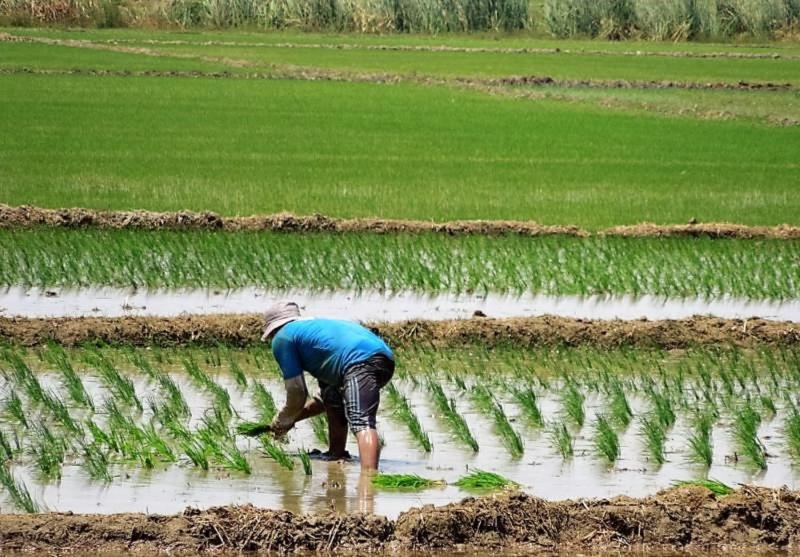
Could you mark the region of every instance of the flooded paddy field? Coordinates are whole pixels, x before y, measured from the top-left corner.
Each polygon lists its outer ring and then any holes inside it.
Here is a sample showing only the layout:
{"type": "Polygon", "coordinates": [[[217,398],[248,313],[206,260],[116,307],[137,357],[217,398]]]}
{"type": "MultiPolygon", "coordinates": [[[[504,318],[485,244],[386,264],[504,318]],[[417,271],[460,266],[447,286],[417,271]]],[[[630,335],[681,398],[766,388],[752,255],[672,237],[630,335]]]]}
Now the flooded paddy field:
{"type": "Polygon", "coordinates": [[[0,316],[17,317],[78,317],[163,316],[250,313],[255,303],[264,307],[282,300],[294,300],[303,308],[313,309],[317,316],[375,322],[394,322],[415,319],[457,319],[471,317],[477,312],[487,316],[500,318],[548,315],[581,319],[649,319],[653,320],[682,319],[697,315],[704,315],[730,319],[745,319],[756,316],[767,320],[800,322],[800,299],[758,300],[728,296],[683,298],[649,295],[593,295],[587,296],[531,294],[423,294],[409,291],[389,292],[374,290],[347,291],[275,290],[253,287],[226,290],[214,289],[166,289],[97,287],[87,288],[49,288],[12,286],[0,290],[0,316]]]}
{"type": "MultiPolygon", "coordinates": [[[[518,484],[523,492],[548,500],[649,496],[682,480],[711,478],[732,486],[740,484],[796,488],[800,477],[794,466],[800,460],[800,416],[796,395],[800,381],[800,350],[791,347],[748,350],[732,347],[678,351],[627,349],[506,349],[401,350],[396,376],[384,393],[378,421],[384,447],[381,465],[383,473],[414,474],[444,483],[421,491],[383,490],[360,478],[357,462],[327,462],[311,457],[310,474],[305,473],[298,453],[327,447],[325,422],[301,423],[278,448],[289,457],[283,465],[266,454],[268,444],[235,433],[242,422],[269,420],[283,400],[283,386],[271,355],[264,347],[235,350],[227,348],[84,348],[65,351],[56,345],[26,349],[11,344],[2,354],[2,445],[11,479],[29,493],[33,509],[82,513],[177,513],[188,507],[246,504],[301,513],[365,511],[393,519],[411,508],[429,504],[442,505],[487,492],[459,488],[454,483],[476,469],[496,473],[518,484]]],[[[25,504],[5,493],[2,512],[25,510],[25,504]]]]}

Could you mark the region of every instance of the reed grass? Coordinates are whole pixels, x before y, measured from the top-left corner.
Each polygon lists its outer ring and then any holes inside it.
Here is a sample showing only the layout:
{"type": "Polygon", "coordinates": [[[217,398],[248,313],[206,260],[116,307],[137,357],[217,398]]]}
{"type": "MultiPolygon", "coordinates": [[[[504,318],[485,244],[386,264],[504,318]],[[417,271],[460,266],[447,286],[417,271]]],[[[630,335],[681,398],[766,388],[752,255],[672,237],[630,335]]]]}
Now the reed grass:
{"type": "Polygon", "coordinates": [[[430,392],[435,406],[438,411],[445,420],[453,433],[460,441],[471,448],[474,452],[478,452],[479,446],[462,415],[457,411],[456,406],[453,400],[448,398],[439,384],[431,378],[427,383],[430,392]]]}
{"type": "Polygon", "coordinates": [[[466,489],[483,490],[502,489],[514,487],[518,487],[518,484],[498,474],[478,469],[473,469],[472,472],[460,478],[454,485],[466,489]]]}
{"type": "Polygon", "coordinates": [[[425,478],[415,474],[392,474],[378,473],[373,476],[371,481],[373,486],[382,489],[411,490],[418,490],[445,485],[444,480],[433,480],[425,478]]]}
{"type": "Polygon", "coordinates": [[[15,478],[8,467],[4,464],[0,464],[0,483],[5,489],[13,503],[17,508],[28,513],[37,513],[41,510],[39,506],[30,494],[25,484],[15,478]]]}
{"type": "Polygon", "coordinates": [[[433,450],[429,435],[424,430],[417,416],[411,408],[407,398],[397,390],[393,383],[389,382],[385,388],[388,399],[394,410],[393,417],[405,424],[413,438],[424,452],[429,453],[433,450]]]}
{"type": "Polygon", "coordinates": [[[549,437],[552,444],[564,460],[568,460],[572,458],[574,454],[574,443],[573,438],[567,427],[563,422],[551,424],[548,430],[549,437]]]}

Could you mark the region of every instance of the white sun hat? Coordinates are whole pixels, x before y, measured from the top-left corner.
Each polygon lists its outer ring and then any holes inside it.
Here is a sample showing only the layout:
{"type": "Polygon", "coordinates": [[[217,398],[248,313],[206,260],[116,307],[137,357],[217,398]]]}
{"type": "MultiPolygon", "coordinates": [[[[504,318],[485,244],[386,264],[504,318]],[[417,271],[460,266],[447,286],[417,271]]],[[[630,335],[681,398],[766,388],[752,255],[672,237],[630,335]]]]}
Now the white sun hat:
{"type": "Polygon", "coordinates": [[[265,326],[264,333],[260,339],[265,342],[278,328],[288,323],[300,319],[300,313],[299,306],[294,302],[279,302],[267,309],[264,315],[265,321],[265,326]]]}

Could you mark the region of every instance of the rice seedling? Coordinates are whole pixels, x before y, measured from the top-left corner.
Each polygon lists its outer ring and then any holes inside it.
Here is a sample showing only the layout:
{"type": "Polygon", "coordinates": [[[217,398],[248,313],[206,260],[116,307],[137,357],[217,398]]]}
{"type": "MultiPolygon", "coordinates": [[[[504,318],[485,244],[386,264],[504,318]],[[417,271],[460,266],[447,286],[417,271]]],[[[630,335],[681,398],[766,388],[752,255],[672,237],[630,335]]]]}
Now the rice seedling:
{"type": "Polygon", "coordinates": [[[651,459],[659,465],[663,464],[666,460],[665,452],[666,432],[666,427],[657,415],[644,415],[640,421],[640,433],[643,437],[645,441],[645,446],[651,459]]]}
{"type": "Polygon", "coordinates": [[[619,456],[620,450],[619,440],[617,434],[607,419],[603,415],[598,415],[595,426],[596,430],[595,437],[595,445],[598,452],[610,463],[615,462],[619,456]]]}
{"type": "Polygon", "coordinates": [[[254,381],[253,386],[254,398],[259,418],[261,422],[269,423],[273,420],[277,413],[277,408],[274,399],[270,393],[260,381],[254,381]]]}
{"type": "Polygon", "coordinates": [[[45,480],[61,479],[61,466],[65,459],[67,447],[63,439],[55,436],[45,424],[41,423],[34,426],[32,430],[34,438],[30,448],[30,452],[39,471],[41,477],[45,480]]]}
{"type": "Polygon", "coordinates": [[[8,415],[20,425],[26,428],[28,427],[28,423],[22,404],[21,400],[13,389],[12,389],[6,402],[5,408],[8,415]]]}
{"type": "Polygon", "coordinates": [[[6,465],[0,464],[0,483],[5,489],[16,507],[28,513],[36,513],[40,511],[39,506],[33,499],[24,483],[15,479],[9,468],[6,465]]]}
{"type": "Polygon", "coordinates": [[[168,374],[162,374],[158,376],[159,385],[166,392],[165,402],[168,407],[177,417],[188,418],[191,414],[189,407],[182,392],[173,379],[168,374]]]}
{"type": "Polygon", "coordinates": [[[14,452],[8,440],[4,431],[0,428],[0,466],[2,466],[5,461],[13,459],[14,455],[14,452]]]}
{"type": "Polygon", "coordinates": [[[532,388],[529,387],[524,389],[513,389],[512,393],[516,402],[520,406],[523,415],[531,426],[538,428],[543,428],[545,424],[541,411],[539,407],[536,394],[532,388]]]}
{"type": "Polygon", "coordinates": [[[457,438],[472,449],[475,453],[479,450],[479,446],[463,417],[458,412],[453,400],[448,399],[442,388],[433,378],[429,378],[428,382],[428,386],[433,398],[433,401],[437,409],[444,418],[457,438]]]}
{"type": "Polygon", "coordinates": [[[796,407],[792,407],[786,419],[784,430],[788,451],[790,455],[796,463],[800,462],[800,412],[796,407]]]}
{"type": "Polygon", "coordinates": [[[227,425],[227,416],[225,410],[215,406],[201,420],[202,424],[195,434],[204,447],[204,452],[215,459],[221,466],[248,474],[252,473],[251,468],[245,457],[236,446],[235,439],[227,425]]]}
{"type": "Polygon", "coordinates": [[[181,451],[189,458],[193,465],[205,471],[209,471],[210,464],[206,453],[204,444],[199,440],[191,436],[188,438],[181,440],[180,445],[181,451]]]}
{"type": "Polygon", "coordinates": [[[430,453],[432,449],[432,444],[428,435],[424,430],[417,416],[411,408],[407,398],[397,390],[393,383],[389,382],[386,387],[387,396],[394,409],[393,417],[406,424],[412,436],[425,453],[430,453]]]}
{"type": "Polygon", "coordinates": [[[37,377],[18,354],[9,350],[7,350],[2,353],[3,358],[11,365],[14,379],[17,385],[21,386],[30,401],[36,404],[42,404],[46,398],[46,394],[37,377]]]}
{"type": "Polygon", "coordinates": [[[199,386],[211,394],[214,400],[214,405],[223,411],[229,417],[235,414],[231,405],[230,398],[228,391],[215,382],[211,377],[202,370],[194,359],[190,357],[183,360],[183,366],[187,373],[195,382],[199,386]]]}
{"type": "Polygon", "coordinates": [[[518,486],[518,484],[498,474],[478,469],[474,469],[469,474],[460,478],[454,485],[466,489],[485,490],[509,488],[518,486]]]}
{"type": "Polygon", "coordinates": [[[425,478],[415,474],[391,474],[377,473],[371,479],[372,485],[381,489],[414,490],[418,490],[445,485],[444,480],[433,480],[425,478]]]}
{"type": "Polygon", "coordinates": [[[769,396],[765,395],[759,396],[760,405],[763,413],[768,419],[772,419],[777,413],[777,409],[773,399],[769,396]]]}
{"type": "Polygon", "coordinates": [[[230,372],[233,376],[237,384],[243,388],[247,388],[248,382],[247,377],[239,364],[233,356],[234,355],[229,354],[228,359],[230,372]]]}
{"type": "Polygon", "coordinates": [[[672,485],[676,487],[693,486],[703,487],[711,491],[718,496],[724,496],[732,494],[735,490],[731,487],[718,480],[710,479],[699,479],[695,480],[674,481],[672,485]]]}
{"type": "Polygon", "coordinates": [[[519,458],[524,454],[524,448],[522,440],[518,433],[513,429],[502,407],[489,391],[484,385],[476,385],[472,390],[472,398],[481,411],[493,418],[494,425],[502,440],[512,457],[519,458]]]}
{"type": "Polygon", "coordinates": [[[82,433],[79,423],[72,417],[66,405],[55,393],[50,392],[46,392],[42,401],[43,405],[50,411],[55,419],[71,434],[78,435],[82,433]]]}
{"type": "Polygon", "coordinates": [[[619,427],[624,429],[629,425],[633,417],[633,413],[622,385],[618,380],[612,382],[609,393],[609,405],[608,409],[610,420],[619,427]]]}
{"type": "Polygon", "coordinates": [[[294,463],[286,451],[272,440],[269,436],[264,435],[259,438],[265,453],[281,466],[289,470],[294,470],[294,463]]]}
{"type": "Polygon", "coordinates": [[[761,422],[761,417],[748,402],[734,417],[733,430],[733,436],[736,443],[739,454],[747,460],[753,465],[761,469],[766,469],[767,465],[766,458],[766,452],[763,445],[757,435],[758,428],[761,422]]]}
{"type": "Polygon", "coordinates": [[[96,443],[88,443],[83,446],[83,455],[84,465],[90,477],[95,480],[100,480],[107,483],[112,479],[108,468],[109,462],[106,455],[96,443]]]}
{"type": "Polygon", "coordinates": [[[61,346],[51,342],[48,346],[45,355],[45,359],[57,367],[62,376],[62,382],[71,399],[76,404],[94,411],[94,403],[85,388],[81,379],[74,369],[67,354],[61,346]]]}
{"type": "Polygon", "coordinates": [[[578,389],[576,385],[570,382],[565,387],[562,392],[561,399],[563,409],[566,416],[571,419],[576,426],[582,427],[585,420],[584,403],[585,397],[578,389]]]}
{"type": "Polygon", "coordinates": [[[311,476],[313,472],[311,461],[310,457],[308,453],[305,449],[301,449],[298,453],[298,457],[302,465],[305,476],[311,476]]]}
{"type": "Polygon", "coordinates": [[[694,423],[694,428],[689,440],[689,458],[695,462],[703,464],[707,467],[710,467],[713,461],[713,448],[711,440],[711,434],[714,418],[712,414],[706,412],[698,416],[694,423]]]}
{"type": "Polygon", "coordinates": [[[127,405],[135,408],[139,411],[143,411],[143,406],[136,393],[132,380],[128,377],[121,374],[117,369],[112,362],[96,349],[85,351],[83,357],[84,362],[96,370],[106,386],[112,393],[115,397],[127,405]]]}
{"type": "Polygon", "coordinates": [[[93,444],[100,446],[105,446],[110,450],[119,453],[120,449],[111,436],[107,434],[91,419],[87,419],[85,423],[87,428],[93,439],[93,444]]]}
{"type": "Polygon", "coordinates": [[[548,432],[551,443],[557,450],[564,460],[570,459],[574,454],[574,442],[572,436],[563,421],[558,423],[554,423],[548,428],[548,432]]]}
{"type": "Polygon", "coordinates": [[[316,439],[321,443],[325,445],[329,445],[329,435],[327,418],[323,413],[318,415],[314,416],[308,420],[311,426],[316,439]]]}
{"type": "Polygon", "coordinates": [[[653,414],[660,424],[665,430],[673,426],[676,420],[676,416],[673,408],[671,399],[667,396],[654,389],[650,388],[648,393],[653,406],[653,414]]]}
{"type": "Polygon", "coordinates": [[[251,437],[257,437],[269,433],[271,430],[271,423],[243,421],[236,425],[236,434],[251,437]]]}

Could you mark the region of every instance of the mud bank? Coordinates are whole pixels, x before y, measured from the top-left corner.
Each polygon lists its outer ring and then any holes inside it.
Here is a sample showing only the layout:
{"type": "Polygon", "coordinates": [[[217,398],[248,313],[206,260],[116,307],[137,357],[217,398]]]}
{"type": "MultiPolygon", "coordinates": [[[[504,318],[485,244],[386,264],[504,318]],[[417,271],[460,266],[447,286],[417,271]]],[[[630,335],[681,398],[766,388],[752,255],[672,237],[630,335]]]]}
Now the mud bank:
{"type": "MultiPolygon", "coordinates": [[[[588,238],[592,233],[577,226],[567,225],[543,225],[532,221],[472,220],[439,222],[412,220],[369,218],[340,218],[321,215],[300,216],[289,213],[229,217],[210,212],[99,211],[81,208],[52,209],[29,206],[11,206],[0,203],[0,228],[45,226],[71,228],[140,229],[144,230],[181,229],[244,231],[363,233],[438,233],[452,235],[491,235],[512,234],[526,236],[562,235],[588,238]]],[[[643,223],[635,225],[618,226],[599,231],[596,235],[632,237],[696,237],[762,239],[800,239],[800,227],[786,224],[777,226],[751,226],[727,223],[697,223],[666,225],[643,223]]]]}
{"type": "Polygon", "coordinates": [[[296,515],[287,511],[264,510],[251,507],[218,507],[203,511],[188,509],[180,515],[166,516],[135,514],[99,515],[56,514],[24,515],[0,515],[0,551],[44,551],[51,552],[98,551],[169,552],[176,555],[203,552],[275,551],[283,553],[309,551],[376,551],[456,549],[462,551],[493,548],[515,549],[538,554],[562,551],[631,549],[642,550],[789,550],[800,546],[800,494],[789,490],[745,487],[731,495],[718,498],[704,488],[671,489],[643,499],[621,498],[551,502],[516,492],[467,500],[441,507],[428,506],[403,512],[396,521],[370,515],[352,514],[296,515]]]}
{"type": "MultiPolygon", "coordinates": [[[[800,324],[756,319],[743,320],[706,317],[693,317],[688,319],[655,321],[589,320],[544,316],[527,318],[494,319],[478,317],[470,319],[436,321],[414,320],[396,323],[367,323],[395,346],[430,345],[439,347],[472,345],[477,344],[488,346],[512,345],[522,347],[565,345],[570,346],[590,345],[610,348],[624,346],[679,348],[699,345],[728,344],[751,346],[767,344],[788,346],[800,343],[800,324]]],[[[177,317],[65,318],[0,318],[0,339],[31,346],[53,341],[69,346],[90,342],[119,344],[173,346],[187,344],[216,344],[220,342],[236,346],[250,345],[260,341],[263,321],[259,315],[198,315],[177,317]]]]}

